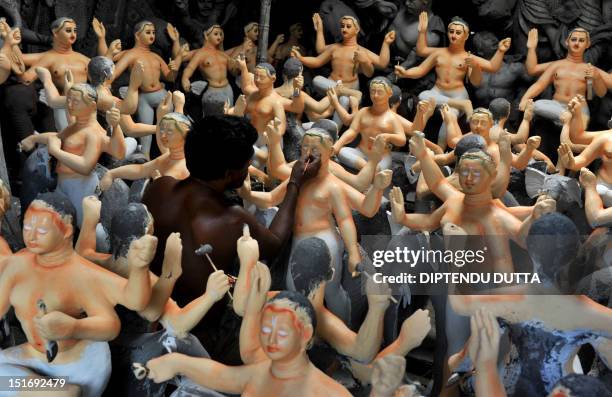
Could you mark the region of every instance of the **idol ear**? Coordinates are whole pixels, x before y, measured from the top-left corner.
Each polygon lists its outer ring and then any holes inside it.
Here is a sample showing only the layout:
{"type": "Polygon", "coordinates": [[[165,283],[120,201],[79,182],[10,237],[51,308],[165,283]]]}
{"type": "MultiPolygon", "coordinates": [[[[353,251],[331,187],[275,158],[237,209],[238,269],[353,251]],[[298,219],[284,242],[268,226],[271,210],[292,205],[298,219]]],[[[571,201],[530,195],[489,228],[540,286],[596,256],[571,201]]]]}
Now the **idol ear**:
{"type": "Polygon", "coordinates": [[[309,324],[303,327],[303,339],[305,342],[307,347],[309,346],[314,336],[314,330],[312,324],[309,324]]]}

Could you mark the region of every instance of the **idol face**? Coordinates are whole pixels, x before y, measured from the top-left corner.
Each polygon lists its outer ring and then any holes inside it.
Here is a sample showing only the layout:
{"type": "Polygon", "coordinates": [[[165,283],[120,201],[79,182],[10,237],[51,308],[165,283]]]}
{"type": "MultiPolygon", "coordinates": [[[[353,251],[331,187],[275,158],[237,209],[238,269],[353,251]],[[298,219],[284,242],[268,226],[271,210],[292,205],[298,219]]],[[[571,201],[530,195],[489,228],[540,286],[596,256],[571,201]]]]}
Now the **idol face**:
{"type": "Polygon", "coordinates": [[[458,172],[460,184],[464,193],[467,194],[479,194],[484,192],[489,189],[493,178],[482,164],[482,161],[475,159],[466,159],[460,161],[458,172]]]}
{"type": "Polygon", "coordinates": [[[302,324],[297,318],[296,314],[290,309],[284,307],[280,308],[274,305],[265,307],[262,317],[260,336],[261,345],[266,355],[273,361],[284,361],[289,360],[299,355],[305,345],[304,342],[304,330],[302,324]]]}
{"type": "Polygon", "coordinates": [[[63,221],[59,214],[55,212],[43,203],[35,200],[28,209],[25,215],[22,233],[23,239],[27,249],[31,252],[38,255],[50,253],[59,249],[62,245],[67,237],[71,236],[72,225],[63,221]]]}

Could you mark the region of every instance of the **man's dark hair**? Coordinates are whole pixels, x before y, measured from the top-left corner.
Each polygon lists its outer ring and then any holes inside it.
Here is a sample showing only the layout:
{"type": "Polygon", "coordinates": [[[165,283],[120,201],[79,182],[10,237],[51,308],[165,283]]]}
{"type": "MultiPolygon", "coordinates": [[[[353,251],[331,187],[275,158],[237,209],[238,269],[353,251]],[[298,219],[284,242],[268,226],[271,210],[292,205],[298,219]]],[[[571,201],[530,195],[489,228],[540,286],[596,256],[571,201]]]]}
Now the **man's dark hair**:
{"type": "Polygon", "coordinates": [[[601,380],[592,376],[574,373],[565,376],[558,381],[555,386],[561,386],[569,390],[570,390],[572,397],[590,397],[594,396],[601,397],[612,397],[612,390],[601,380]]]}
{"type": "Polygon", "coordinates": [[[331,279],[333,275],[332,265],[332,258],[326,243],[321,239],[316,237],[313,237],[302,240],[296,244],[291,256],[289,263],[294,284],[297,291],[305,296],[307,296],[323,282],[331,279]]]}
{"type": "Polygon", "coordinates": [[[511,108],[511,104],[507,99],[503,98],[495,98],[490,102],[489,106],[489,110],[493,116],[493,121],[496,122],[503,118],[509,117],[511,108]]]}
{"type": "Polygon", "coordinates": [[[185,143],[185,153],[186,165],[192,177],[207,181],[221,179],[228,170],[239,170],[245,166],[248,160],[252,157],[254,152],[253,145],[258,139],[258,134],[254,127],[244,118],[225,115],[221,116],[206,116],[196,122],[192,129],[187,135],[185,143]]]}
{"type": "Polygon", "coordinates": [[[298,76],[303,70],[303,65],[301,61],[294,57],[289,57],[285,62],[283,66],[283,75],[289,80],[290,80],[298,76]]]}
{"type": "Polygon", "coordinates": [[[109,233],[110,237],[111,252],[114,259],[127,256],[131,242],[140,238],[145,235],[148,224],[152,219],[145,205],[140,203],[131,203],[123,210],[119,210],[113,214],[109,233]]]}
{"type": "Polygon", "coordinates": [[[527,251],[533,256],[537,258],[541,265],[541,270],[545,276],[551,280],[555,280],[558,272],[569,264],[576,256],[580,247],[580,236],[577,228],[573,221],[566,216],[557,212],[553,212],[542,216],[533,222],[529,230],[526,240],[527,251]]]}
{"type": "Polygon", "coordinates": [[[392,86],[392,94],[390,98],[389,99],[389,105],[392,106],[402,101],[402,93],[401,88],[394,84],[392,86]]]}
{"type": "Polygon", "coordinates": [[[482,136],[475,134],[463,136],[458,142],[454,150],[456,160],[455,167],[457,167],[460,159],[466,152],[471,151],[486,150],[486,141],[482,136]]]}
{"type": "Polygon", "coordinates": [[[74,234],[76,234],[77,226],[77,214],[76,210],[74,206],[67,196],[62,193],[58,191],[53,192],[49,192],[41,193],[36,197],[35,201],[41,201],[50,207],[62,217],[65,216],[70,216],[74,234]]]}
{"type": "MultiPolygon", "coordinates": [[[[295,304],[299,308],[303,308],[310,319],[313,330],[316,330],[316,314],[314,308],[308,298],[306,298],[303,294],[293,291],[282,291],[269,300],[267,304],[269,304],[279,300],[286,299],[295,304]]],[[[314,337],[314,331],[313,334],[314,337]]]]}
{"type": "Polygon", "coordinates": [[[264,62],[256,64],[256,68],[262,68],[266,70],[269,76],[276,76],[276,72],[275,68],[271,64],[264,62]]]}

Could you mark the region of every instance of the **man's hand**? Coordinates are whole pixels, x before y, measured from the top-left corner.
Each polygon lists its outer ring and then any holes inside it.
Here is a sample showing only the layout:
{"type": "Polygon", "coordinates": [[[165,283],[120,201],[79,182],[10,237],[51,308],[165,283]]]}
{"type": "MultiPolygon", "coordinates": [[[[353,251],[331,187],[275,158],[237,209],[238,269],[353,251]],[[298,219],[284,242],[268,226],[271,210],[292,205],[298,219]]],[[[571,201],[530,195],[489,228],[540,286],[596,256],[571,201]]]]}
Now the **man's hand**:
{"type": "Polygon", "coordinates": [[[179,71],[180,65],[177,61],[170,58],[168,65],[170,71],[175,73],[179,71]]]}
{"type": "Polygon", "coordinates": [[[567,169],[573,169],[575,166],[575,159],[573,153],[569,144],[567,143],[561,143],[558,149],[558,157],[562,165],[567,169]]]}
{"type": "Polygon", "coordinates": [[[284,34],[278,34],[276,38],[275,39],[274,44],[276,44],[278,45],[284,42],[284,34]]]}
{"type": "Polygon", "coordinates": [[[329,98],[330,103],[331,103],[335,104],[339,102],[338,96],[335,87],[330,87],[327,91],[326,93],[328,98],[329,98]]]}
{"type": "Polygon", "coordinates": [[[542,196],[536,203],[533,209],[532,216],[534,220],[538,219],[542,216],[546,214],[551,213],[556,211],[556,201],[548,196],[542,196]]]}
{"type": "Polygon", "coordinates": [[[271,285],[271,277],[269,269],[266,265],[258,261],[256,265],[251,271],[251,275],[250,280],[251,280],[247,305],[247,311],[252,313],[255,312],[260,312],[267,299],[267,294],[271,285]]]}
{"type": "Polygon", "coordinates": [[[83,217],[86,218],[98,221],[100,219],[101,209],[101,203],[99,199],[94,195],[90,195],[83,198],[82,203],[83,213],[83,217]]]}
{"type": "Polygon", "coordinates": [[[406,74],[406,69],[403,67],[399,65],[395,65],[394,67],[394,71],[395,75],[401,78],[403,78],[406,74]]]}
{"type": "Polygon", "coordinates": [[[217,302],[223,298],[224,294],[228,292],[231,286],[229,281],[229,277],[221,270],[217,270],[209,275],[207,282],[205,294],[211,297],[214,302],[217,302]]]}
{"type": "Polygon", "coordinates": [[[498,45],[498,50],[502,52],[502,53],[506,53],[509,49],[511,44],[511,38],[506,38],[502,40],[501,40],[498,45]]]}
{"type": "Polygon", "coordinates": [[[252,265],[256,263],[259,259],[259,246],[257,240],[253,239],[250,235],[249,225],[244,224],[243,229],[243,234],[237,241],[237,251],[240,263],[240,266],[248,265],[252,265]]]}
{"type": "Polygon", "coordinates": [[[163,100],[158,106],[156,112],[156,114],[157,120],[161,120],[162,117],[168,113],[172,111],[172,93],[167,91],[166,95],[163,100]]]}
{"type": "Polygon", "coordinates": [[[34,326],[43,338],[49,341],[54,341],[70,339],[76,325],[76,319],[61,312],[57,311],[52,311],[40,317],[34,317],[34,326]]]}
{"type": "Polygon", "coordinates": [[[401,187],[394,186],[390,192],[390,196],[392,215],[394,222],[398,224],[401,224],[405,216],[405,210],[404,197],[403,193],[400,188],[401,187]]]}
{"type": "Polygon", "coordinates": [[[40,81],[44,83],[47,82],[52,81],[52,77],[50,72],[47,68],[41,67],[35,67],[35,70],[38,77],[40,81]]]}
{"type": "Polygon", "coordinates": [[[92,22],[92,26],[95,34],[98,38],[105,38],[106,34],[106,31],[104,26],[102,22],[101,22],[95,17],[94,17],[92,22]]]}
{"type": "Polygon", "coordinates": [[[176,90],[172,92],[172,98],[175,111],[177,110],[175,109],[183,109],[186,101],[184,93],[180,91],[176,90]]]}
{"type": "Polygon", "coordinates": [[[180,35],[178,31],[172,24],[168,23],[166,29],[168,35],[173,42],[179,41],[180,37],[180,35]]]}
{"type": "Polygon", "coordinates": [[[405,373],[406,361],[404,357],[395,355],[388,355],[374,360],[371,380],[372,388],[372,395],[379,397],[393,397],[397,388],[401,385],[405,373]]]}
{"type": "Polygon", "coordinates": [[[500,336],[500,331],[495,317],[482,309],[478,309],[477,311],[470,319],[471,334],[468,346],[468,351],[470,356],[476,367],[481,367],[486,365],[495,366],[498,360],[500,336]]]}
{"type": "Polygon", "coordinates": [[[131,269],[147,269],[152,260],[155,255],[158,240],[157,237],[150,235],[145,235],[140,238],[131,242],[127,256],[128,264],[131,269]]]}
{"type": "Polygon", "coordinates": [[[142,61],[137,61],[132,68],[130,72],[130,80],[129,84],[134,88],[140,87],[144,74],[144,65],[142,61]]]}
{"type": "Polygon", "coordinates": [[[378,190],[383,190],[390,185],[392,177],[392,171],[390,170],[384,170],[377,173],[374,178],[373,183],[374,188],[378,190]]]}
{"type": "Polygon", "coordinates": [[[176,280],[182,275],[182,250],[183,248],[180,233],[175,232],[170,234],[166,241],[164,256],[162,267],[161,277],[176,280]]]}
{"type": "Polygon", "coordinates": [[[390,45],[394,42],[396,38],[396,34],[394,30],[390,31],[385,35],[384,40],[383,42],[388,45],[390,45]]]}
{"type": "Polygon", "coordinates": [[[423,158],[427,152],[426,151],[426,147],[424,139],[424,134],[419,131],[415,131],[414,135],[411,138],[409,144],[410,152],[419,160],[423,158]]]}
{"type": "Polygon", "coordinates": [[[402,324],[399,337],[403,343],[408,343],[413,348],[419,346],[428,334],[431,328],[431,320],[428,310],[419,309],[405,320],[402,324]]]}
{"type": "Polygon", "coordinates": [[[66,95],[74,84],[75,84],[75,81],[74,76],[71,69],[66,69],[64,76],[64,94],[66,95]]]}
{"type": "Polygon", "coordinates": [[[427,32],[428,26],[428,14],[425,10],[419,14],[418,33],[423,33],[427,32]]]}
{"type": "Polygon", "coordinates": [[[290,178],[290,182],[297,184],[297,186],[301,186],[303,182],[315,177],[318,173],[321,165],[321,157],[319,153],[311,153],[309,154],[303,154],[299,160],[293,166],[290,178]]]}
{"type": "Polygon", "coordinates": [[[111,58],[115,56],[121,52],[122,51],[122,47],[121,40],[119,39],[114,39],[110,44],[106,55],[110,55],[111,58]]]}
{"type": "Polygon", "coordinates": [[[318,13],[314,13],[312,18],[313,22],[313,25],[315,32],[323,31],[323,23],[321,18],[319,14],[318,13]]]}
{"type": "Polygon", "coordinates": [[[541,137],[539,136],[533,136],[528,138],[527,143],[526,143],[528,148],[535,150],[536,149],[540,146],[541,141],[541,137]]]}
{"type": "Polygon", "coordinates": [[[29,152],[33,150],[35,146],[33,139],[32,140],[33,135],[30,135],[22,140],[18,145],[18,150],[21,152],[29,152]]]}
{"type": "Polygon", "coordinates": [[[179,354],[175,353],[169,353],[171,354],[166,354],[151,360],[146,363],[146,367],[148,371],[148,378],[152,380],[156,383],[159,383],[167,381],[175,377],[178,373],[173,364],[175,357],[179,354]]]}
{"type": "Polygon", "coordinates": [[[596,182],[597,182],[595,174],[586,168],[582,168],[580,171],[580,175],[579,179],[581,184],[584,188],[595,188],[596,186],[596,182]]]}
{"type": "Polygon", "coordinates": [[[120,119],[120,115],[121,117],[120,111],[116,106],[114,102],[113,103],[112,108],[107,111],[106,114],[106,120],[109,126],[114,129],[118,126],[120,119]]]}
{"type": "Polygon", "coordinates": [[[527,47],[529,49],[533,49],[537,48],[538,42],[538,32],[537,28],[533,28],[528,32],[527,47]]]}

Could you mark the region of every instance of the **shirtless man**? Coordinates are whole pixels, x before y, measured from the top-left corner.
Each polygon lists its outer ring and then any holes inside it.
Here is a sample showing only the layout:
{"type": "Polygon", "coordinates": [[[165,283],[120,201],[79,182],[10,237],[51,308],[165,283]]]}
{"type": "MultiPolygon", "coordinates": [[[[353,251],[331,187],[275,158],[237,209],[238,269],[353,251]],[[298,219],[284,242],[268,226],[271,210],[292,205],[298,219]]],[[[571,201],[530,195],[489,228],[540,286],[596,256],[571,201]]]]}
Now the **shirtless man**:
{"type": "Polygon", "coordinates": [[[524,239],[532,220],[555,206],[554,200],[545,198],[537,203],[532,213],[522,223],[493,200],[490,186],[496,175],[496,164],[491,156],[483,151],[469,152],[462,156],[458,165],[461,190],[452,186],[442,173],[424,144],[422,134],[416,134],[410,141],[411,150],[420,161],[425,179],[430,189],[445,203],[431,214],[405,214],[403,193],[395,186],[391,194],[392,212],[394,221],[415,230],[433,231],[448,223],[452,223],[464,229],[470,236],[484,236],[488,248],[487,257],[490,258],[491,271],[514,272],[510,251],[509,238],[515,240],[519,245],[524,246],[524,239]]]}
{"type": "Polygon", "coordinates": [[[208,84],[202,99],[203,104],[207,101],[210,96],[219,93],[226,98],[230,107],[234,104],[234,98],[233,91],[227,78],[227,71],[238,68],[234,61],[222,49],[224,37],[223,29],[218,25],[213,25],[204,32],[204,44],[201,49],[196,50],[188,65],[183,72],[181,83],[185,93],[189,93],[191,86],[190,79],[197,68],[208,84]]]}
{"type": "MultiPolygon", "coordinates": [[[[459,17],[454,17],[448,25],[448,38],[450,43],[449,47],[439,48],[432,48],[426,47],[426,43],[417,47],[417,53],[428,57],[418,66],[408,69],[399,66],[395,66],[395,72],[398,77],[403,78],[418,79],[426,75],[434,68],[437,76],[435,86],[430,90],[423,91],[419,95],[419,100],[426,100],[433,97],[438,106],[448,103],[457,117],[462,111],[469,117],[472,111],[472,105],[464,84],[466,77],[476,86],[480,85],[482,71],[494,74],[501,67],[504,55],[510,46],[510,39],[507,38],[499,42],[497,51],[489,61],[473,55],[465,50],[465,45],[470,33],[468,24],[459,17]]],[[[441,148],[446,149],[446,126],[443,122],[438,137],[438,144],[441,148]]],[[[426,23],[428,15],[424,14],[421,23],[426,23]]]]}
{"type": "MultiPolygon", "coordinates": [[[[21,77],[25,84],[30,84],[37,79],[36,67],[46,67],[50,72],[54,83],[60,92],[64,93],[65,87],[64,75],[67,70],[71,71],[74,77],[74,83],[87,83],[87,67],[89,58],[77,52],[73,51],[72,47],[77,39],[77,28],[76,23],[72,18],[61,17],[52,22],[51,26],[51,30],[53,34],[53,48],[43,53],[23,54],[23,61],[29,68],[21,77]]],[[[54,109],[54,115],[57,131],[61,131],[69,124],[64,109],[54,109]]]]}
{"type": "MultiPolygon", "coordinates": [[[[555,89],[552,100],[535,100],[535,114],[558,123],[560,114],[565,110],[569,101],[577,95],[587,96],[588,83],[591,81],[593,93],[602,98],[607,92],[607,88],[602,76],[605,72],[584,62],[584,53],[590,45],[590,37],[588,32],[581,28],[574,28],[569,34],[566,43],[568,50],[567,57],[561,60],[550,62],[541,76],[524,94],[519,105],[519,110],[524,110],[528,100],[536,97],[542,93],[549,85],[553,84],[555,89]]],[[[589,110],[586,105],[582,110],[584,114],[584,127],[588,126],[589,116],[589,110]]]]}
{"type": "MultiPolygon", "coordinates": [[[[353,119],[350,128],[344,132],[333,148],[342,163],[356,170],[363,168],[372,151],[374,138],[381,135],[386,143],[401,147],[405,145],[406,139],[403,128],[397,116],[390,108],[389,99],[392,95],[392,85],[385,77],[376,77],[369,82],[370,96],[374,105],[360,109],[353,119]],[[355,139],[359,133],[361,138],[358,148],[352,148],[344,147],[355,139]]],[[[389,151],[379,165],[379,169],[391,169],[391,155],[389,151]]]]}
{"type": "MultiPolygon", "coordinates": [[[[382,197],[383,190],[390,184],[391,172],[388,170],[380,172],[374,177],[373,184],[365,195],[341,180],[330,171],[331,156],[333,152],[333,139],[327,131],[319,128],[313,128],[306,131],[302,143],[302,155],[307,156],[311,153],[321,154],[321,165],[316,178],[306,183],[298,198],[294,231],[293,248],[302,240],[309,237],[318,237],[326,243],[333,258],[334,277],[326,286],[326,302],[331,311],[348,324],[350,323],[350,300],[346,291],[342,288],[341,281],[343,271],[342,253],[347,249],[349,273],[356,275],[357,266],[362,260],[357,239],[357,233],[351,211],[355,209],[367,217],[372,217],[377,213],[382,197]]],[[[278,205],[287,193],[290,180],[286,180],[271,192],[255,192],[244,188],[240,193],[243,198],[264,209],[278,205]]],[[[291,278],[291,272],[287,273],[287,283],[291,278]]]]}
{"type": "MultiPolygon", "coordinates": [[[[319,68],[331,62],[332,71],[330,77],[316,76],[313,81],[313,85],[320,95],[325,95],[328,89],[334,87],[339,80],[347,88],[359,89],[358,72],[362,73],[368,77],[373,76],[374,68],[385,69],[390,61],[390,45],[395,39],[395,32],[390,32],[386,34],[382,45],[380,55],[375,54],[366,48],[361,46],[357,42],[357,36],[360,30],[359,22],[353,16],[345,16],[340,19],[341,32],[343,37],[342,42],[325,46],[323,24],[321,18],[316,13],[313,19],[317,33],[317,49],[320,54],[316,57],[303,57],[297,48],[292,49],[291,55],[297,58],[308,68],[319,68]]],[[[348,97],[341,97],[341,103],[345,109],[348,108],[348,97]]],[[[341,126],[339,118],[335,116],[334,121],[341,126]]]]}
{"type": "Polygon", "coordinates": [[[191,123],[189,119],[182,114],[173,112],[164,115],[160,121],[157,133],[159,134],[161,143],[167,151],[162,150],[162,154],[153,160],[143,164],[130,164],[109,170],[103,177],[100,182],[100,189],[105,192],[117,178],[131,180],[135,180],[143,178],[152,178],[160,176],[170,176],[178,180],[185,180],[189,175],[185,162],[184,148],[185,138],[191,127],[191,123]]]}
{"type": "MultiPolygon", "coordinates": [[[[142,200],[155,219],[155,234],[163,245],[171,233],[180,231],[184,247],[182,260],[183,276],[177,282],[172,297],[182,306],[201,296],[204,291],[203,281],[214,271],[210,265],[193,252],[203,244],[210,244],[214,249],[210,256],[219,269],[227,271],[236,259],[236,241],[242,234],[243,224],[247,223],[254,238],[259,241],[262,259],[269,260],[274,259],[291,232],[298,193],[301,185],[316,174],[320,163],[314,156],[306,167],[302,158],[294,167],[285,198],[269,228],[263,226],[241,206],[234,205],[223,196],[224,191],[241,187],[247,175],[257,133],[250,123],[242,118],[227,116],[217,117],[209,116],[195,123],[193,130],[186,136],[185,149],[186,164],[191,176],[182,181],[167,177],[158,178],[150,184],[142,200]]],[[[224,309],[224,305],[215,305],[208,314],[210,320],[207,325],[195,329],[193,333],[202,339],[217,331],[211,324],[217,324],[224,309]]],[[[152,271],[159,275],[161,269],[163,254],[160,249],[151,267],[152,271]]]]}
{"type": "MultiPolygon", "coordinates": [[[[94,194],[98,184],[98,178],[94,170],[96,164],[104,148],[109,146],[109,140],[104,130],[97,121],[97,94],[94,88],[87,84],[76,84],[71,87],[67,95],[67,106],[70,116],[75,118],[75,122],[59,133],[47,133],[32,135],[21,142],[22,150],[29,151],[33,149],[35,144],[46,144],[50,155],[58,160],[56,171],[58,175],[57,189],[67,195],[77,210],[77,224],[80,225],[82,221],[82,208],[81,204],[84,197],[94,194]]],[[[119,113],[118,108],[107,112],[107,120],[113,131],[112,140],[117,141],[117,145],[124,141],[119,122],[119,113]]],[[[122,151],[125,155],[125,145],[122,151]]]]}
{"type": "Polygon", "coordinates": [[[158,383],[167,380],[179,374],[186,376],[200,385],[224,392],[253,396],[274,396],[283,397],[294,396],[299,389],[299,395],[304,397],[327,396],[352,396],[349,392],[314,366],[310,361],[306,353],[316,329],[316,317],[314,309],[306,297],[296,292],[283,291],[266,303],[262,312],[259,339],[268,359],[248,366],[229,367],[209,359],[193,358],[175,353],[168,354],[148,362],[149,377],[158,383]]]}
{"type": "MultiPolygon", "coordinates": [[[[25,376],[39,378],[66,376],[71,386],[62,393],[53,395],[100,397],[111,374],[109,347],[106,341],[114,339],[119,332],[120,324],[114,309],[115,304],[121,304],[133,310],[142,310],[148,303],[151,293],[148,266],[154,254],[157,240],[150,236],[132,242],[128,261],[130,269],[128,279],[118,276],[90,262],[76,253],[73,248],[73,234],[75,230],[75,209],[65,196],[57,193],[44,193],[31,203],[24,216],[23,236],[26,247],[8,259],[0,279],[0,314],[4,315],[12,305],[27,338],[27,342],[0,352],[0,373],[4,376],[25,376]]],[[[19,395],[40,395],[39,391],[19,395]]]]}
{"type": "MultiPolygon", "coordinates": [[[[139,122],[147,124],[154,124],[156,107],[162,102],[167,92],[160,80],[161,76],[167,81],[173,82],[177,76],[181,61],[180,54],[177,59],[171,60],[168,64],[158,55],[151,51],[150,47],[155,41],[155,25],[149,21],[141,21],[134,26],[135,47],[125,51],[116,65],[113,80],[122,75],[127,69],[131,70],[137,63],[142,63],[144,71],[140,88],[137,111],[139,122]]],[[[152,139],[151,135],[141,139],[142,149],[146,156],[149,155],[152,139]]]]}

